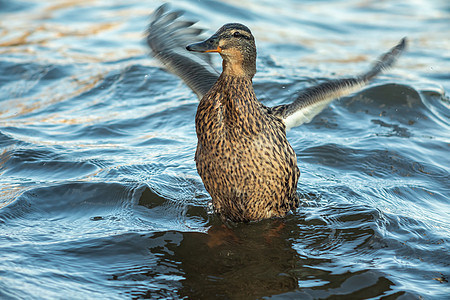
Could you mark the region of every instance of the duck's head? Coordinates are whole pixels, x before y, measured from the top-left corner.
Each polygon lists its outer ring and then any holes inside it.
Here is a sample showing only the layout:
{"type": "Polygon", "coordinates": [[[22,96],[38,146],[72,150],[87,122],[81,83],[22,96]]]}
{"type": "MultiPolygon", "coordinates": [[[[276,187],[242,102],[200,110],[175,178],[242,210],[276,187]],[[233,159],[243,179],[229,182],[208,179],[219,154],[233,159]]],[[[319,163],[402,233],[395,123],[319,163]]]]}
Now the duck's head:
{"type": "Polygon", "coordinates": [[[213,35],[204,41],[186,46],[186,49],[190,51],[200,52],[204,53],[209,52],[218,52],[221,56],[223,60],[223,73],[227,75],[252,78],[256,72],[256,49],[255,40],[249,28],[239,23],[230,23],[223,26],[213,35]]]}

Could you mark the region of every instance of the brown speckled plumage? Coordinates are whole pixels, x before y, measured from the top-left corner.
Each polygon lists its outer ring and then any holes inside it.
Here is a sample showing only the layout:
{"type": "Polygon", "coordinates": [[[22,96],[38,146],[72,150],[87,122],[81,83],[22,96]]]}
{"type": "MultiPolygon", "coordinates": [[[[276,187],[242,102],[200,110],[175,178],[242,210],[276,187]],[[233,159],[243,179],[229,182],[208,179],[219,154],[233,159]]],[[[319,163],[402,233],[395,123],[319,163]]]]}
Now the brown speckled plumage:
{"type": "Polygon", "coordinates": [[[221,217],[236,221],[253,221],[273,217],[280,217],[286,215],[290,210],[298,207],[298,197],[296,193],[296,186],[300,174],[297,164],[296,155],[286,138],[285,126],[282,120],[268,113],[266,108],[256,99],[253,89],[251,78],[229,76],[222,74],[215,85],[201,100],[196,114],[196,127],[198,139],[198,144],[195,158],[198,171],[208,192],[211,196],[215,210],[221,217]]]}
{"type": "Polygon", "coordinates": [[[249,29],[244,25],[235,23],[225,25],[207,40],[184,47],[189,42],[193,42],[202,31],[193,27],[193,22],[179,20],[180,12],[167,12],[168,5],[163,5],[154,12],[147,33],[147,41],[153,55],[173,73],[178,76],[201,98],[195,119],[198,144],[195,156],[197,169],[208,192],[210,193],[215,210],[223,220],[241,221],[245,222],[284,216],[290,211],[298,207],[298,198],[296,188],[300,174],[295,153],[286,138],[286,130],[310,121],[316,115],[334,99],[350,94],[361,88],[382,71],[390,67],[406,47],[406,39],[402,39],[399,43],[375,62],[370,70],[357,76],[327,81],[301,91],[293,103],[271,107],[264,107],[256,98],[251,80],[256,72],[256,48],[254,38],[249,29]],[[199,54],[194,52],[218,52],[223,60],[223,71],[220,77],[204,54],[199,54]]]}

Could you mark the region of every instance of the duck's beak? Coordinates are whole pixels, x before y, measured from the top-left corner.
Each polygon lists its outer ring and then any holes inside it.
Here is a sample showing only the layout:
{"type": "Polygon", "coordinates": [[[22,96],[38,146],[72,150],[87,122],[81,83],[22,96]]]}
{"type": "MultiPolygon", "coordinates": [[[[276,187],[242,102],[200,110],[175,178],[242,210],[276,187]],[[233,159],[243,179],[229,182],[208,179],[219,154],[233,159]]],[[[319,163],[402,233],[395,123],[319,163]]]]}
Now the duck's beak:
{"type": "Polygon", "coordinates": [[[218,40],[219,42],[218,36],[214,35],[208,39],[204,41],[188,45],[186,48],[189,51],[200,52],[204,53],[209,52],[219,52],[219,54],[222,50],[218,45],[218,40]]]}

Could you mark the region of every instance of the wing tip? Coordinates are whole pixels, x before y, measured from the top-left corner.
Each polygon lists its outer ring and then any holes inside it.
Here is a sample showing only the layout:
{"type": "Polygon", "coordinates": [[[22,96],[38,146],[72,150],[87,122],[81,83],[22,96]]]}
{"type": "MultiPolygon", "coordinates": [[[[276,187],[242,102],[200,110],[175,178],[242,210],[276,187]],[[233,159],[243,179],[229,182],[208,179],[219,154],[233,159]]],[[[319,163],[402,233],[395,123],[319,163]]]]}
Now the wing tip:
{"type": "Polygon", "coordinates": [[[388,51],[379,57],[372,67],[369,71],[361,75],[360,78],[366,82],[371,80],[382,72],[391,68],[398,59],[402,53],[406,50],[409,42],[407,37],[405,36],[393,47],[388,51]]]}
{"type": "Polygon", "coordinates": [[[207,56],[196,55],[185,50],[185,45],[197,41],[200,35],[204,30],[193,25],[197,22],[180,18],[185,11],[171,9],[171,5],[164,3],[153,11],[150,15],[149,24],[145,31],[144,39],[150,49],[150,54],[155,58],[170,72],[179,77],[198,95],[202,95],[207,92],[217,79],[217,75],[207,56]]]}
{"type": "Polygon", "coordinates": [[[409,42],[409,40],[407,36],[404,36],[400,41],[398,45],[402,50],[406,49],[409,42]]]}
{"type": "Polygon", "coordinates": [[[150,15],[150,21],[144,33],[145,39],[153,55],[158,55],[159,52],[172,50],[172,47],[179,46],[183,43],[189,44],[185,39],[195,40],[197,36],[203,33],[205,29],[194,26],[197,22],[192,20],[183,20],[179,18],[185,13],[181,10],[172,10],[170,4],[164,3],[155,9],[150,15]]]}

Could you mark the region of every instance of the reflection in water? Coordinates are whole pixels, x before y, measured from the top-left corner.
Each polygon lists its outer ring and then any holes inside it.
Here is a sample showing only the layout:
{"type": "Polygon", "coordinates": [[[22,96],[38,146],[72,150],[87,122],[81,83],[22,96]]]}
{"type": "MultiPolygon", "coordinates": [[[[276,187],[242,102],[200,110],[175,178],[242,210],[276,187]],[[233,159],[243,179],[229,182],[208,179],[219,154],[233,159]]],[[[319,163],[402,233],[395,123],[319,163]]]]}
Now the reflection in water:
{"type": "Polygon", "coordinates": [[[193,299],[200,298],[232,298],[249,299],[278,294],[294,290],[298,286],[296,274],[296,260],[297,255],[286,238],[285,232],[282,221],[269,221],[256,224],[245,225],[241,224],[228,228],[216,225],[209,229],[208,235],[197,233],[184,233],[182,240],[174,255],[175,260],[181,262],[181,268],[185,273],[186,280],[182,281],[183,287],[180,291],[180,296],[187,296],[193,299]]]}
{"type": "MultiPolygon", "coordinates": [[[[368,208],[351,205],[331,207],[327,209],[316,207],[303,207],[308,213],[299,215],[291,215],[281,220],[267,220],[256,223],[223,225],[214,216],[211,220],[212,224],[207,233],[196,232],[165,231],[140,236],[141,244],[147,244],[149,251],[143,265],[113,275],[114,280],[122,281],[126,280],[138,281],[130,295],[144,298],[171,297],[175,295],[192,299],[257,299],[265,296],[280,295],[297,299],[312,299],[327,298],[335,295],[355,299],[388,296],[396,297],[407,293],[393,291],[395,284],[382,273],[376,270],[377,259],[376,254],[379,250],[388,247],[380,231],[385,225],[386,221],[379,211],[368,208]]],[[[164,206],[166,201],[147,189],[142,194],[139,203],[150,209],[156,209],[160,206],[164,206]]]]}

